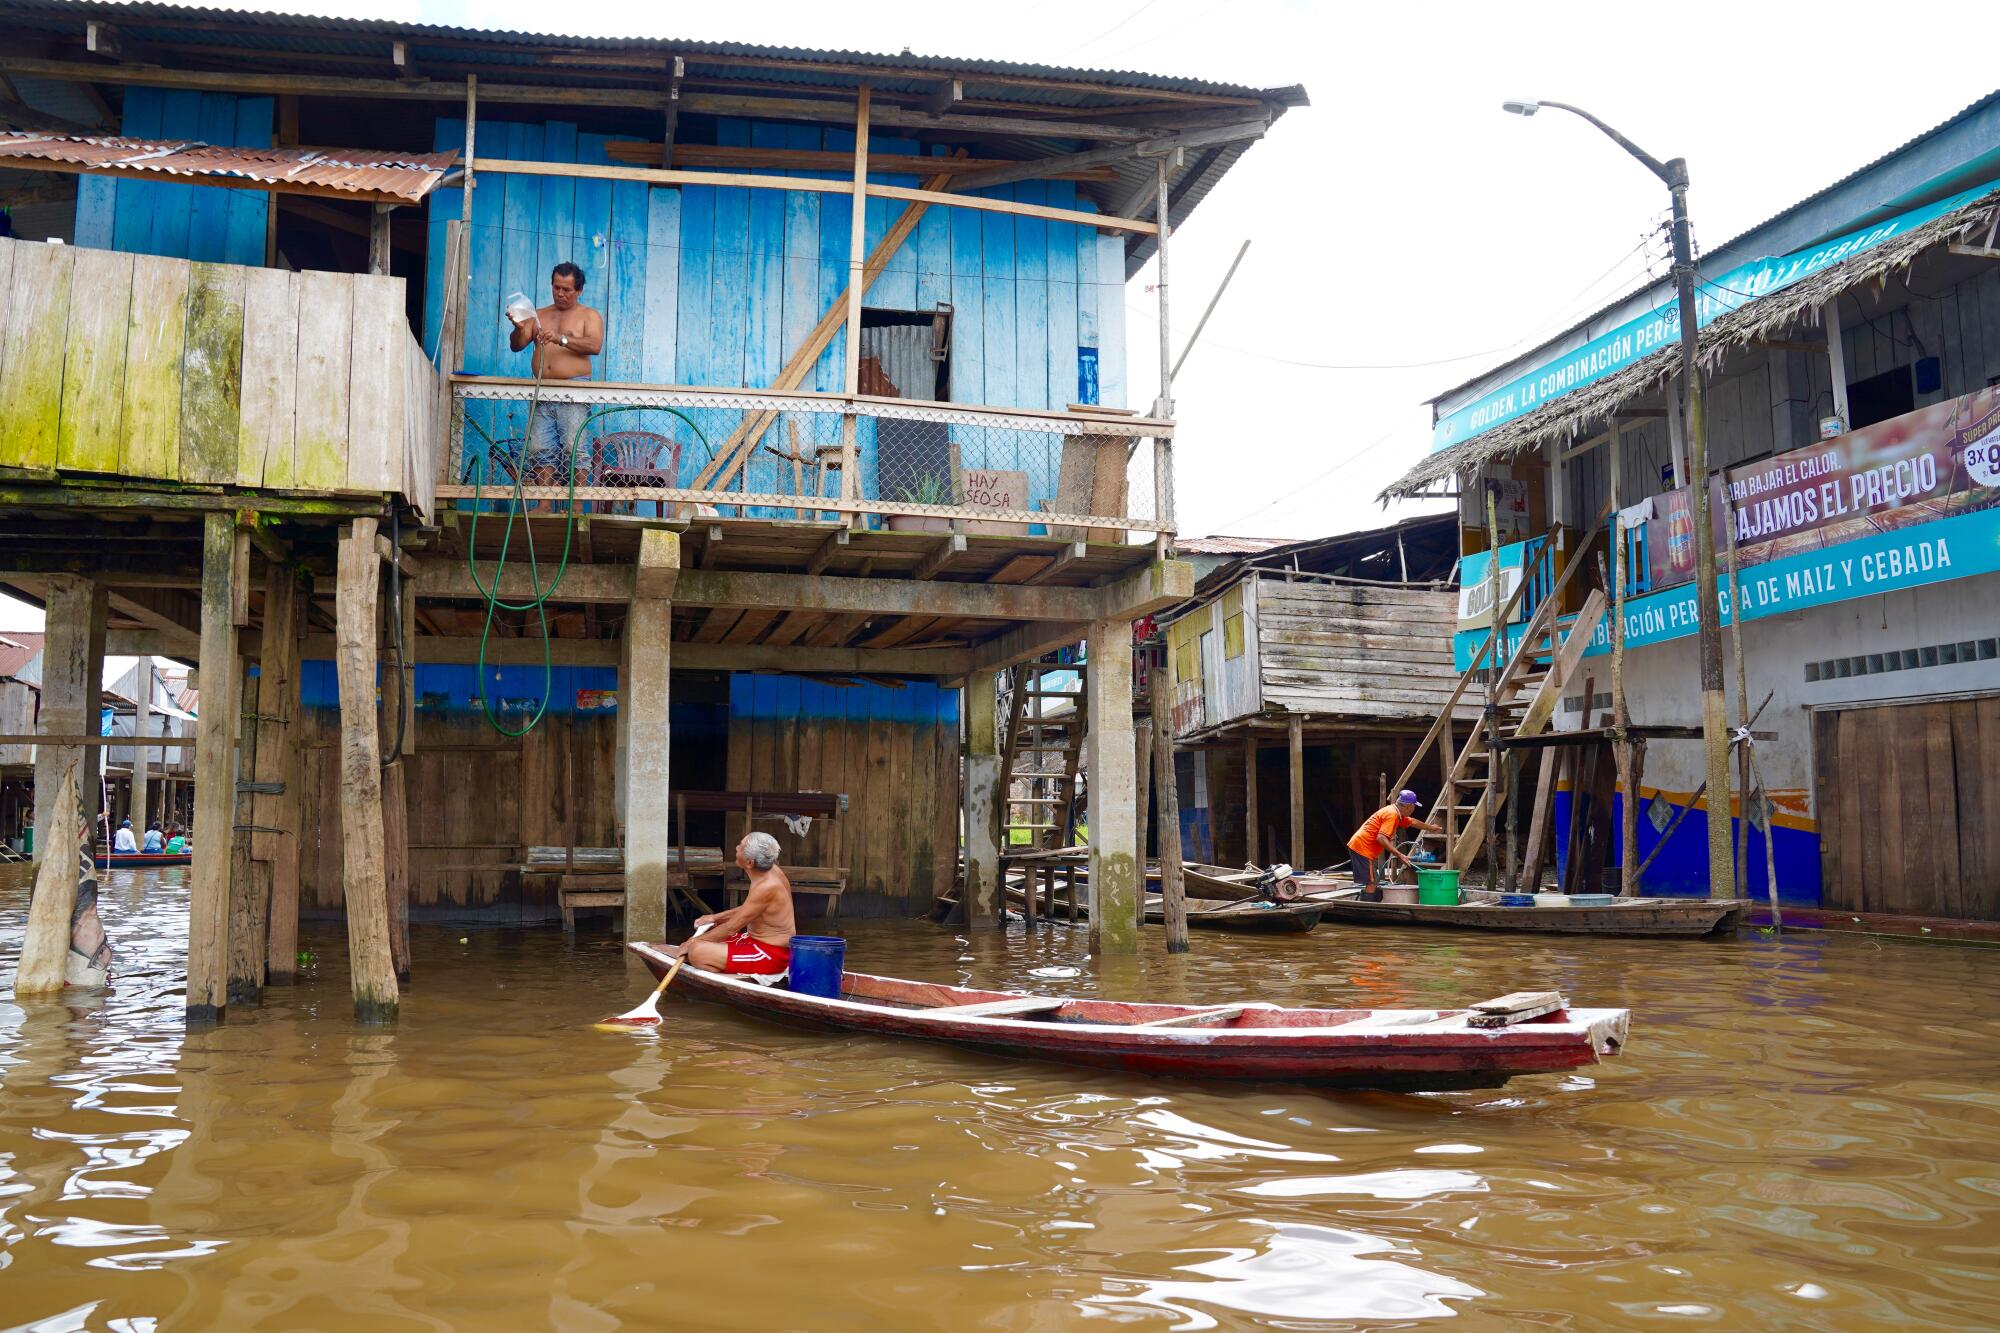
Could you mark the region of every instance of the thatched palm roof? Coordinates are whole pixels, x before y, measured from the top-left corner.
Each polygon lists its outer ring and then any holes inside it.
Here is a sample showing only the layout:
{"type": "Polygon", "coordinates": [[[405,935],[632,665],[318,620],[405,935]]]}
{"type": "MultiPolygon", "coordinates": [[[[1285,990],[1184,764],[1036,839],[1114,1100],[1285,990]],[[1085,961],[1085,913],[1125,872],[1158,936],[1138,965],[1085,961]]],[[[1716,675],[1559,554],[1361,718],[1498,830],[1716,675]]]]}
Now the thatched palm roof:
{"type": "MultiPolygon", "coordinates": [[[[1803,317],[1817,324],[1822,306],[1841,293],[1870,282],[1880,283],[1911,266],[1925,251],[1991,225],[2000,215],[2000,188],[1953,211],[1720,316],[1698,334],[1697,355],[1703,369],[1714,370],[1732,351],[1793,328],[1803,317]]],[[[1629,403],[1659,388],[1680,366],[1680,346],[1674,341],[1624,368],[1479,435],[1427,457],[1379,494],[1382,501],[1414,495],[1441,480],[1475,472],[1487,464],[1541,447],[1550,440],[1570,443],[1629,403]]]]}

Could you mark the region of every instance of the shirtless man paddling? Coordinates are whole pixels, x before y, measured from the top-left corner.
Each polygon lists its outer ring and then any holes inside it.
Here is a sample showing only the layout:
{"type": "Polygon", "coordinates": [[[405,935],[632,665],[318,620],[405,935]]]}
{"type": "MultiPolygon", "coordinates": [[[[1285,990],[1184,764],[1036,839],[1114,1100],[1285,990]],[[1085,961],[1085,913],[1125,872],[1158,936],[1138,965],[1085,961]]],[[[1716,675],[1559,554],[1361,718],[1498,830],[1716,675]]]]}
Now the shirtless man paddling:
{"type": "Polygon", "coordinates": [[[779,847],[772,835],[752,831],[736,847],[736,863],[748,876],[748,892],[741,906],[699,918],[694,925],[712,927],[704,937],[682,946],[689,964],[706,970],[757,976],[775,976],[789,970],[789,943],[796,930],[791,887],[783,871],[778,867],[779,847]]]}
{"type": "MultiPolygon", "coordinates": [[[[534,344],[534,366],[545,382],[590,378],[591,358],[603,351],[604,327],[600,312],[578,302],[586,280],[582,269],[566,260],[551,269],[551,304],[539,308],[534,318],[515,321],[508,345],[516,353],[534,344]]],[[[561,483],[566,455],[587,418],[586,404],[539,402],[529,432],[529,484],[561,483]]]]}

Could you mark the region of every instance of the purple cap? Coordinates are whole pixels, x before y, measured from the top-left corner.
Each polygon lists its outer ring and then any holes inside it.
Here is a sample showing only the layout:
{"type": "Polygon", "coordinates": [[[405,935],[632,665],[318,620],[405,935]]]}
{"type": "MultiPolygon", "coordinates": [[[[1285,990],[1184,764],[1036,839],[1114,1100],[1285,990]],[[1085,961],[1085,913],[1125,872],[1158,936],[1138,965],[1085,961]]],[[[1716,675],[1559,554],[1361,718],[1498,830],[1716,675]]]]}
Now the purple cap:
{"type": "Polygon", "coordinates": [[[1398,803],[1414,805],[1420,804],[1417,795],[1413,790],[1406,789],[1400,792],[1397,799],[1398,803]]]}

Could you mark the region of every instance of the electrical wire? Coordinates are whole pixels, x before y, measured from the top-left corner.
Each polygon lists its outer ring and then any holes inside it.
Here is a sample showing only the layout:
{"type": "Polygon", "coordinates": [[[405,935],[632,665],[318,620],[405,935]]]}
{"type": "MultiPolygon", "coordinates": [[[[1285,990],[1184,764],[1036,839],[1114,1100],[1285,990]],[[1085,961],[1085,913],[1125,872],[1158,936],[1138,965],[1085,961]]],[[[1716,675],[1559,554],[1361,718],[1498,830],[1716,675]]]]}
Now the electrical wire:
{"type": "Polygon", "coordinates": [[[1096,36],[1070,48],[1056,58],[1065,59],[1071,55],[1095,44],[1127,25],[1153,7],[1157,0],[1147,0],[1116,23],[1096,36]]]}
{"type": "Polygon", "coordinates": [[[1153,44],[1198,22],[1224,7],[1231,0],[1219,0],[1214,4],[1185,20],[1154,35],[1115,50],[1097,58],[1103,60],[1114,59],[1136,49],[1153,44]]]}
{"type": "Polygon", "coordinates": [[[1381,446],[1405,428],[1397,425],[1391,428],[1369,444],[1306,481],[1290,487],[1286,494],[1238,517],[1212,527],[1217,531],[1225,531],[1241,523],[1264,514],[1266,510],[1291,499],[1381,446]]]}
{"type": "MultiPolygon", "coordinates": [[[[1556,310],[1509,343],[1481,351],[1427,361],[1392,363],[1329,363],[1286,358],[1209,339],[1206,345],[1254,359],[1302,368],[1342,372],[1387,371],[1431,368],[1496,355],[1519,347],[1565,316],[1566,312],[1624,266],[1629,259],[1649,244],[1652,238],[1650,231],[1639,243],[1619,256],[1611,266],[1562,303],[1556,310]]],[[[1157,324],[1157,317],[1140,306],[1128,303],[1128,311],[1157,324]]]]}

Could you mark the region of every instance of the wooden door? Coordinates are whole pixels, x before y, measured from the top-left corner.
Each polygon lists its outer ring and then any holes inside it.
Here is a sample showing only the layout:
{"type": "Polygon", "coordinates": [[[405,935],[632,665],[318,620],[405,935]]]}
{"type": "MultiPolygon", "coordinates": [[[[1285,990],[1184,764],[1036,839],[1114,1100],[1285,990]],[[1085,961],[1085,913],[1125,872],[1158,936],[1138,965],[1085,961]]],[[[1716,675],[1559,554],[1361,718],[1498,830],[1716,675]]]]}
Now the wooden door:
{"type": "Polygon", "coordinates": [[[1902,913],[1981,920],[2000,920],[2000,695],[1823,712],[1814,714],[1814,770],[1825,907],[1838,910],[1902,913]]]}

